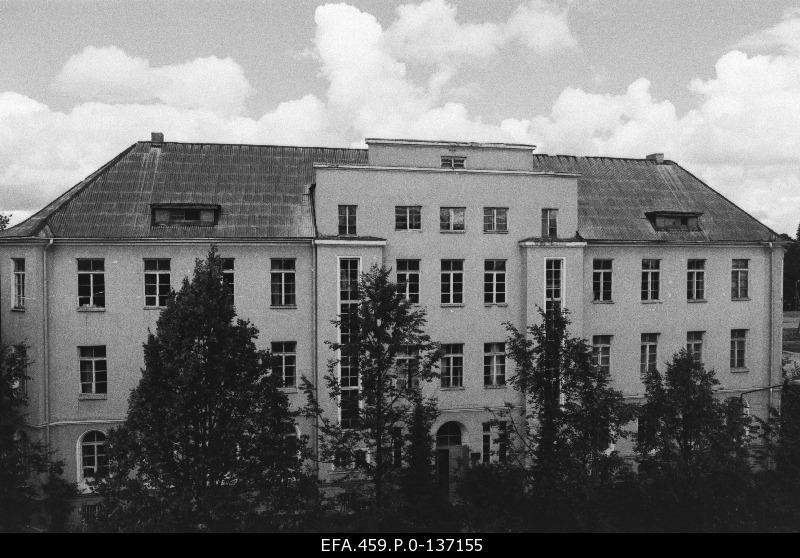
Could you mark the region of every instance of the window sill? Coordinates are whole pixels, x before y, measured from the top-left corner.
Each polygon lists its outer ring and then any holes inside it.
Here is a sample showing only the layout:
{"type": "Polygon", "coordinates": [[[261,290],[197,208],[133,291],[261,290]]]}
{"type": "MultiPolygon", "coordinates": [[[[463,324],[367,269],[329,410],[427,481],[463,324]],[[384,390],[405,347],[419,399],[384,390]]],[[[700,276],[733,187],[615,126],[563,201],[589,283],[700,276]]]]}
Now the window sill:
{"type": "Polygon", "coordinates": [[[593,300],[592,303],[601,305],[606,304],[604,305],[614,304],[614,301],[610,300],[593,300]]]}
{"type": "Polygon", "coordinates": [[[508,307],[508,303],[484,303],[484,306],[487,307],[508,307]]]}
{"type": "Polygon", "coordinates": [[[107,394],[89,393],[78,393],[78,400],[107,400],[107,394]]]}
{"type": "Polygon", "coordinates": [[[465,303],[441,303],[440,307],[445,308],[454,308],[465,307],[465,303]]]}
{"type": "Polygon", "coordinates": [[[752,300],[748,297],[744,298],[733,298],[730,300],[734,302],[741,301],[748,301],[752,300]]]}
{"type": "Polygon", "coordinates": [[[85,306],[79,306],[77,309],[78,312],[106,312],[106,307],[85,306]]]}
{"type": "Polygon", "coordinates": [[[442,391],[463,391],[466,389],[462,386],[458,387],[440,387],[439,389],[442,391]]]}
{"type": "Polygon", "coordinates": [[[484,230],[483,233],[486,234],[508,234],[508,231],[492,231],[484,230]]]}
{"type": "Polygon", "coordinates": [[[749,373],[749,369],[745,367],[746,368],[732,368],[731,367],[730,372],[736,374],[740,374],[749,373]]]}
{"type": "Polygon", "coordinates": [[[167,307],[165,306],[144,306],[143,309],[146,310],[162,310],[167,307]]]}
{"type": "Polygon", "coordinates": [[[400,229],[396,228],[395,231],[396,232],[400,233],[404,232],[415,233],[421,233],[423,229],[400,229]]]}
{"type": "Polygon", "coordinates": [[[687,303],[706,303],[709,301],[706,299],[687,299],[687,303]]]}
{"type": "Polygon", "coordinates": [[[441,235],[442,234],[464,234],[467,232],[464,230],[440,230],[441,235]]]}
{"type": "Polygon", "coordinates": [[[299,391],[297,387],[282,387],[280,388],[279,388],[281,392],[286,393],[298,393],[299,391]]]}
{"type": "Polygon", "coordinates": [[[26,311],[24,307],[13,307],[9,310],[11,310],[11,312],[16,312],[23,313],[26,311]]]}
{"type": "Polygon", "coordinates": [[[270,305],[270,309],[279,310],[293,310],[298,308],[297,305],[270,305]]]}
{"type": "Polygon", "coordinates": [[[640,302],[643,304],[661,304],[664,302],[660,300],[644,300],[640,302]]]}
{"type": "Polygon", "coordinates": [[[502,385],[484,385],[484,389],[495,389],[493,390],[502,389],[506,389],[507,387],[508,386],[504,384],[502,385]]]}

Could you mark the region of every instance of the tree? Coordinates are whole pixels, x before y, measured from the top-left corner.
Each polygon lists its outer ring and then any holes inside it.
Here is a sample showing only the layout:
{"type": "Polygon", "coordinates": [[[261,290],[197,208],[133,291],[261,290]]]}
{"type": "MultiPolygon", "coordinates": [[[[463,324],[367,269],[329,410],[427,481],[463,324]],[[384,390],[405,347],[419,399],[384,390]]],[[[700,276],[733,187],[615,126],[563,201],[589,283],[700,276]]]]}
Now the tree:
{"type": "Polygon", "coordinates": [[[633,418],[631,405],[625,404],[621,392],[612,388],[608,370],[595,362],[592,350],[583,339],[572,337],[568,331],[569,321],[567,309],[558,309],[548,312],[538,309],[543,321],[520,332],[512,323],[507,323],[507,357],[515,362],[516,373],[508,382],[525,397],[526,405],[526,419],[521,426],[515,421],[509,421],[521,450],[516,452],[520,466],[529,467],[531,480],[539,486],[555,486],[580,480],[601,481],[619,464],[616,453],[608,451],[612,444],[625,435],[623,427],[633,418]]]}
{"type": "Polygon", "coordinates": [[[11,217],[13,215],[10,215],[0,214],[0,230],[4,230],[8,225],[11,217]]]}
{"type": "Polygon", "coordinates": [[[277,529],[292,518],[284,513],[288,504],[297,507],[297,491],[303,478],[302,464],[287,431],[293,432],[294,416],[280,387],[280,379],[270,373],[270,354],[255,347],[258,331],[247,321],[237,319],[229,291],[223,280],[221,259],[213,246],[205,261],[197,260],[191,282],[185,277],[178,293],[173,293],[158,320],[155,334],[150,333],[144,346],[145,365],[140,382],[130,395],[128,413],[125,422],[108,436],[109,475],[98,481],[97,490],[104,497],[98,528],[113,530],[206,530],[277,529]]]}
{"type": "MultiPolygon", "coordinates": [[[[783,287],[784,307],[788,310],[800,310],[800,236],[797,235],[793,241],[788,235],[782,235],[786,242],[786,250],[784,256],[784,266],[783,287]]],[[[796,233],[800,235],[800,224],[796,233]]]]}
{"type": "MultiPolygon", "coordinates": [[[[318,419],[320,459],[340,467],[351,467],[360,474],[366,476],[374,490],[373,501],[378,509],[382,506],[387,482],[401,468],[404,431],[427,420],[435,406],[435,400],[422,398],[421,385],[435,377],[435,364],[439,357],[439,348],[423,330],[426,322],[424,309],[413,307],[390,277],[391,269],[373,265],[370,270],[361,275],[357,288],[358,302],[332,322],[340,332],[340,342],[325,341],[336,355],[328,361],[328,372],[324,379],[330,397],[340,407],[341,421],[326,414],[316,398],[313,385],[305,378],[304,387],[309,400],[306,413],[318,419]],[[349,375],[339,374],[340,368],[348,370],[349,375]]],[[[423,467],[419,461],[413,467],[423,467]]]]}
{"type": "Polygon", "coordinates": [[[62,480],[63,462],[53,461],[46,447],[41,443],[29,440],[26,431],[24,408],[29,402],[24,388],[27,380],[26,370],[29,363],[26,345],[0,346],[0,532],[17,531],[42,525],[49,530],[63,530],[71,508],[70,499],[77,494],[74,485],[62,480]]]}

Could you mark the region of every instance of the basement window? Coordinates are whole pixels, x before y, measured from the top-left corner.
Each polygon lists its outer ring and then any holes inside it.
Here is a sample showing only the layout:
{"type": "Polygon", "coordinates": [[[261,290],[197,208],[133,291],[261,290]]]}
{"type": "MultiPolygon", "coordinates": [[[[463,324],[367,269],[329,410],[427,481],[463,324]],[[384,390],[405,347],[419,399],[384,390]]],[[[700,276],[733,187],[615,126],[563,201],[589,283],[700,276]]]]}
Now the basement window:
{"type": "Polygon", "coordinates": [[[219,205],[152,205],[152,226],[180,225],[205,226],[213,226],[217,224],[220,210],[219,205]]]}
{"type": "Polygon", "coordinates": [[[699,218],[703,213],[689,212],[678,212],[657,211],[653,212],[647,212],[646,215],[655,230],[660,231],[700,231],[699,218]]]}

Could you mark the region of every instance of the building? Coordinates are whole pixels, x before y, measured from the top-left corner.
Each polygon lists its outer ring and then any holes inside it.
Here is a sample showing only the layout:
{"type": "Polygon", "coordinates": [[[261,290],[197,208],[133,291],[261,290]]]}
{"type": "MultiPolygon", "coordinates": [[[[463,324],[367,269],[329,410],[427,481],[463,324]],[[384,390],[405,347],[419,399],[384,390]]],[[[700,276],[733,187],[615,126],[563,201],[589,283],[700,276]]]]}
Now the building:
{"type": "MultiPolygon", "coordinates": [[[[391,266],[411,299],[428,309],[428,334],[445,345],[440,381],[433,385],[442,413],[435,426],[442,481],[473,460],[498,459],[489,425],[492,409],[523,402],[504,380],[514,371],[503,355],[504,321],[522,325],[538,319],[537,307],[564,306],[571,310],[573,333],[592,342],[600,365],[609,367],[616,387],[632,400],[642,399],[641,369],[667,361],[680,348],[686,347],[717,372],[722,393],[745,396],[752,413],[763,417],[776,401],[770,386],[780,383],[783,246],[778,235],[660,153],[643,159],[555,156],[534,153],[533,145],[370,139],[366,150],[165,142],[160,133],[148,141],[138,142],[23,223],[0,233],[0,325],[3,343],[27,342],[31,348],[30,423],[67,463],[67,476],[81,483],[102,463],[104,433],[124,418],[129,390],[136,385],[143,363],[141,345],[165,298],[214,242],[225,259],[238,313],[253,322],[261,333],[259,343],[281,355],[287,394],[296,406],[302,403],[297,387],[298,377],[322,378],[330,353],[324,342],[339,335],[330,322],[350,300],[349,282],[373,263],[391,266]]],[[[359,386],[342,370],[344,391],[352,398],[359,386]]],[[[314,438],[313,424],[299,424],[299,431],[314,438]]],[[[323,401],[330,413],[340,413],[335,401],[323,401]]],[[[333,467],[322,476],[336,478],[333,467]]]]}

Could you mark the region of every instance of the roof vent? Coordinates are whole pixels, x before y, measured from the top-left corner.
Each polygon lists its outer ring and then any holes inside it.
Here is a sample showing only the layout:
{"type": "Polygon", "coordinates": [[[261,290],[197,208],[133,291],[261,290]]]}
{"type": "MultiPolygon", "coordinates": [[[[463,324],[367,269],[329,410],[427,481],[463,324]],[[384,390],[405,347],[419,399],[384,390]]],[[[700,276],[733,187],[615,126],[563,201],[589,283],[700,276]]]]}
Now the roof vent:
{"type": "Polygon", "coordinates": [[[159,132],[151,132],[151,147],[157,148],[161,148],[164,141],[164,134],[159,132]]]}
{"type": "Polygon", "coordinates": [[[664,162],[664,154],[662,153],[654,153],[646,156],[646,159],[655,161],[658,164],[663,164],[664,162]]]}

